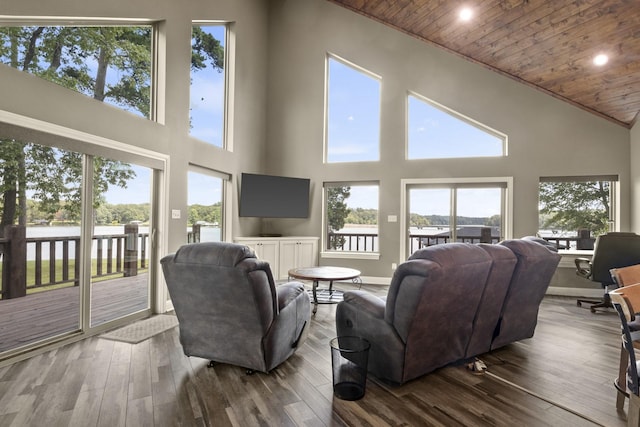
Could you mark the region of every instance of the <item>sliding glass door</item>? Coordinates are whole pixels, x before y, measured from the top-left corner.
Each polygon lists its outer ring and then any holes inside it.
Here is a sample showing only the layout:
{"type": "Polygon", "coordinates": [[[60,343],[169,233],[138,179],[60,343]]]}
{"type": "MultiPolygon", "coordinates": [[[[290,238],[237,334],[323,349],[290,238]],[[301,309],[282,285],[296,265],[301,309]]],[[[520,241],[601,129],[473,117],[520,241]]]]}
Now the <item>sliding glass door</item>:
{"type": "Polygon", "coordinates": [[[465,182],[411,183],[405,185],[407,197],[405,209],[408,228],[407,251],[408,255],[423,247],[450,242],[485,243],[496,243],[505,238],[505,222],[507,182],[465,182]]]}
{"type": "MultiPolygon", "coordinates": [[[[47,135],[34,132],[35,139],[44,143],[29,142],[7,135],[0,138],[0,210],[2,222],[0,241],[0,268],[2,272],[0,292],[0,355],[8,355],[100,326],[125,316],[149,313],[155,249],[152,237],[155,224],[156,177],[163,166],[162,162],[129,153],[87,145],[88,150],[112,154],[111,157],[79,152],[51,145],[47,135]]],[[[61,138],[53,137],[55,141],[66,144],[61,138]]]]}
{"type": "Polygon", "coordinates": [[[112,181],[118,185],[107,186],[104,174],[94,172],[94,221],[92,229],[91,262],[91,326],[93,327],[149,308],[149,259],[151,248],[150,231],[152,227],[152,183],[153,169],[141,166],[98,157],[93,159],[94,171],[112,171],[112,181]]]}

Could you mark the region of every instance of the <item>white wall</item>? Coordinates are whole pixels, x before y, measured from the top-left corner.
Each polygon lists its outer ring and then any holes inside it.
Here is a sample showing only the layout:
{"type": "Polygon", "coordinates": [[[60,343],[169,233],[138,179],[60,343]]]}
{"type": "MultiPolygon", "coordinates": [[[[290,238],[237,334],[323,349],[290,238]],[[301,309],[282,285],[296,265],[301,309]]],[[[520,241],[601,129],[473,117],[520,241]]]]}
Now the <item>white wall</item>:
{"type": "MultiPolygon", "coordinates": [[[[166,198],[166,215],[172,209],[181,209],[182,220],[169,220],[169,228],[160,232],[168,234],[168,250],[173,251],[186,241],[187,168],[189,163],[228,173],[234,177],[242,171],[260,172],[264,157],[266,124],[266,72],[268,27],[266,2],[262,0],[218,0],[196,1],[152,0],[89,0],[85,1],[65,0],[46,2],[38,0],[3,0],[0,17],[35,17],[124,18],[142,19],[160,23],[160,49],[167,54],[159,63],[160,86],[159,97],[161,105],[159,123],[146,120],[5,66],[0,66],[0,109],[59,125],[170,156],[169,178],[170,182],[166,198]],[[190,37],[192,20],[219,20],[233,22],[236,48],[234,78],[236,82],[233,109],[233,152],[227,152],[191,138],[189,132],[190,61],[191,57],[190,37]]],[[[231,224],[234,229],[240,230],[235,202],[231,224]]],[[[254,233],[259,223],[247,221],[243,225],[249,233],[254,233]]]]}
{"type": "Polygon", "coordinates": [[[267,171],[311,178],[313,183],[312,217],[308,220],[270,221],[268,231],[292,235],[321,235],[322,181],[380,180],[380,261],[362,260],[321,260],[325,264],[347,265],[357,267],[367,276],[389,277],[391,263],[400,261],[399,223],[386,223],[386,217],[400,213],[400,179],[405,178],[442,178],[512,176],[514,180],[514,238],[535,233],[538,228],[537,196],[539,176],[602,174],[619,174],[621,185],[621,228],[629,228],[629,130],[472,63],[324,0],[271,0],[270,13],[267,171]],[[326,165],[322,163],[323,141],[325,56],[328,51],[382,76],[381,160],[377,162],[326,165]],[[405,161],[405,97],[408,90],[414,91],[508,135],[509,156],[502,158],[405,161]]]}

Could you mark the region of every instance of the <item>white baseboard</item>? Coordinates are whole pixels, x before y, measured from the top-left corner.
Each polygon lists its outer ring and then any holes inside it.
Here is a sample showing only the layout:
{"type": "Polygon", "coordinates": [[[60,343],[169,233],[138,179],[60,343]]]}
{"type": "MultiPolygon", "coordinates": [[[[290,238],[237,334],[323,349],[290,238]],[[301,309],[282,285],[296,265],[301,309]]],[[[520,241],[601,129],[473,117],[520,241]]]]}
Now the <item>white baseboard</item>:
{"type": "Polygon", "coordinates": [[[576,297],[582,297],[598,299],[603,297],[604,293],[604,288],[595,288],[591,289],[587,288],[560,287],[548,287],[546,294],[549,295],[563,296],[576,297]]]}

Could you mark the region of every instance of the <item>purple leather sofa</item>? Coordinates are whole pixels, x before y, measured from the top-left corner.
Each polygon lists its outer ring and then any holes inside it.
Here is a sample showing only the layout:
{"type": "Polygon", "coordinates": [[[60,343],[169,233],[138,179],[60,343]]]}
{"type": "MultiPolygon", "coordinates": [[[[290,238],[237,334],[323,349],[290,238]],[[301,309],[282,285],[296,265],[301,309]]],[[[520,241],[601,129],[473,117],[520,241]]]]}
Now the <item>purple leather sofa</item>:
{"type": "Polygon", "coordinates": [[[376,377],[400,384],[452,363],[466,360],[513,342],[533,336],[540,304],[560,259],[559,255],[545,246],[530,240],[505,240],[497,245],[454,243],[432,246],[418,251],[398,267],[392,279],[386,299],[378,298],[365,291],[350,291],[345,293],[343,302],[338,304],[336,314],[337,336],[360,336],[371,342],[368,371],[376,377]]]}

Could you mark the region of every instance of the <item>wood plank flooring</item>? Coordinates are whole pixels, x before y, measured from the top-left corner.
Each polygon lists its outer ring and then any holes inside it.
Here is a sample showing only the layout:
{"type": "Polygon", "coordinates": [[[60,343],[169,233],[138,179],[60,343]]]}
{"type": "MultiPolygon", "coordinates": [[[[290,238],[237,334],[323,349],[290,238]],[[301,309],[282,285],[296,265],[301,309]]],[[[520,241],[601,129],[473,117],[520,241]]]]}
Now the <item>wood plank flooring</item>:
{"type": "MultiPolygon", "coordinates": [[[[335,334],[335,305],[320,305],[312,321],[309,339],[291,358],[269,374],[246,375],[244,369],[228,365],[207,366],[207,360],[183,356],[176,328],[135,345],[93,337],[0,369],[0,426],[409,426],[626,426],[626,414],[616,412],[613,379],[616,373],[619,351],[619,325],[615,312],[593,314],[587,309],[576,307],[574,298],[548,297],[542,304],[537,332],[532,339],[513,344],[481,357],[489,367],[485,375],[474,375],[463,366],[450,366],[396,388],[370,377],[364,398],[353,403],[333,398],[329,341],[335,334]]],[[[386,288],[364,285],[377,294],[386,294],[386,288]]]]}

